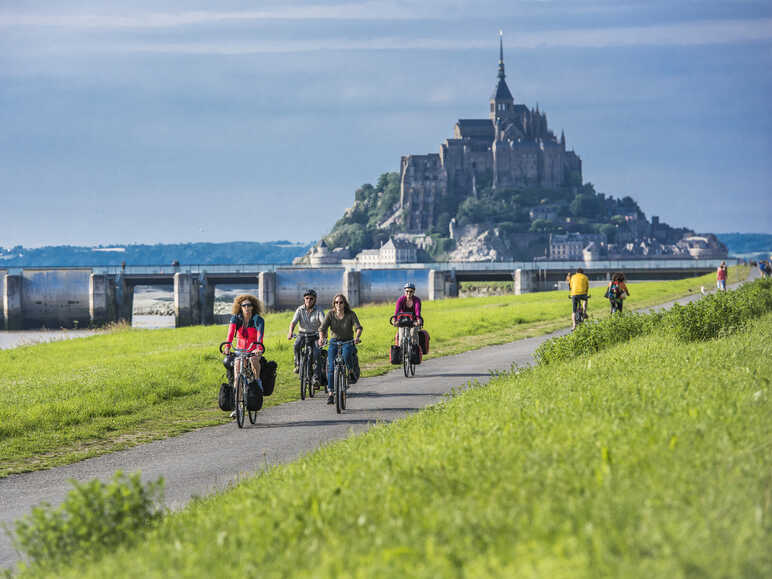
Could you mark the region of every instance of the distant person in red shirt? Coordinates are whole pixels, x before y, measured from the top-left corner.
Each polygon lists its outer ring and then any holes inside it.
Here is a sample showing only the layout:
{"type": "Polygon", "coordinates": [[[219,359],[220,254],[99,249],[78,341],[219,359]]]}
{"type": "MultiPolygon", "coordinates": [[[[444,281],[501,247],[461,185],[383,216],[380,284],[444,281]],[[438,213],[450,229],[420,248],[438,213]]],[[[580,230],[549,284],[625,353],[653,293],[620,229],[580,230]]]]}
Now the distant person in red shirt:
{"type": "Polygon", "coordinates": [[[722,262],[717,271],[717,288],[722,291],[726,291],[726,286],[727,274],[728,270],[725,262],[722,262]]]}

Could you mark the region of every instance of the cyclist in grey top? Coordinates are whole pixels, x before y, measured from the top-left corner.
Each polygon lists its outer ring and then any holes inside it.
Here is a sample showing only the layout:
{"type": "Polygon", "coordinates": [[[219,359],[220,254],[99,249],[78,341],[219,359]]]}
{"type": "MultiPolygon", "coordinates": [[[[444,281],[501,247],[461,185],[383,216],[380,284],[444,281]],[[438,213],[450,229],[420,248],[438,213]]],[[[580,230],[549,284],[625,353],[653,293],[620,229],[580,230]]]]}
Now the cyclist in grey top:
{"type": "Polygon", "coordinates": [[[324,310],[316,306],[317,294],[314,289],[307,289],[304,293],[304,304],[298,307],[290,324],[288,335],[288,340],[292,339],[295,327],[299,324],[300,331],[294,345],[294,372],[298,374],[300,353],[305,339],[313,343],[313,358],[316,369],[313,378],[314,384],[319,384],[322,368],[319,360],[320,354],[320,348],[316,342],[319,330],[325,318],[324,310]]]}

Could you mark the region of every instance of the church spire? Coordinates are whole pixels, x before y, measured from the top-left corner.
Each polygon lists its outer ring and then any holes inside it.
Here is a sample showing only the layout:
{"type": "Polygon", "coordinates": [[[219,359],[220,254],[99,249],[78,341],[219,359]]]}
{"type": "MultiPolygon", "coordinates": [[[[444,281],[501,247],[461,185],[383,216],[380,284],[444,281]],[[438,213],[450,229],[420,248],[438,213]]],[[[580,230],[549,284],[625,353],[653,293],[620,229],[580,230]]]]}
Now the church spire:
{"type": "Polygon", "coordinates": [[[503,57],[503,31],[499,29],[500,51],[500,55],[498,69],[498,78],[504,81],[505,77],[505,71],[503,57]]]}
{"type": "Polygon", "coordinates": [[[505,72],[503,58],[503,33],[500,29],[499,33],[500,47],[500,56],[498,66],[498,78],[496,86],[490,100],[490,118],[493,122],[497,119],[508,117],[512,112],[514,105],[512,94],[510,92],[505,79],[505,72]]]}

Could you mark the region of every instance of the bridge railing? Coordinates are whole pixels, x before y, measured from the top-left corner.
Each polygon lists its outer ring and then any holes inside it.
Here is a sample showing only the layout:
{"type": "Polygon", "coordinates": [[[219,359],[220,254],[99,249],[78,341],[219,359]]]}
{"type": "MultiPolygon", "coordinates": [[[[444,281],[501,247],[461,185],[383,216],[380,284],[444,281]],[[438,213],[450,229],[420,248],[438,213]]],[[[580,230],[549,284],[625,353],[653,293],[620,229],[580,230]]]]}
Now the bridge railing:
{"type": "Polygon", "coordinates": [[[262,272],[275,272],[279,270],[329,269],[336,270],[367,270],[378,269],[460,271],[514,271],[519,269],[527,271],[554,270],[574,271],[578,266],[590,271],[626,270],[630,269],[641,270],[710,269],[717,268],[723,260],[731,267],[739,262],[737,258],[714,259],[665,259],[636,259],[583,261],[579,260],[553,261],[465,262],[435,262],[388,264],[331,264],[314,266],[306,265],[272,264],[188,264],[176,266],[168,265],[133,266],[97,266],[89,268],[63,267],[19,268],[15,267],[5,270],[10,274],[20,274],[23,270],[44,269],[52,270],[83,269],[91,269],[94,274],[119,275],[173,275],[177,273],[202,274],[258,274],[262,272]]]}

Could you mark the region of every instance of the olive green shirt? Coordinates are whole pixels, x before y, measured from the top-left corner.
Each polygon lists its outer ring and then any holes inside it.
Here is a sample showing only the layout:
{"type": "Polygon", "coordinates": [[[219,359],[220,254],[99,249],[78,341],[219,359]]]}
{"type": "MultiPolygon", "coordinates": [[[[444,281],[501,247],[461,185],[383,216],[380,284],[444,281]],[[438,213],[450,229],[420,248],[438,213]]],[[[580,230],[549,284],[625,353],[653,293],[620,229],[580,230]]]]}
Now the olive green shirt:
{"type": "Polygon", "coordinates": [[[344,314],[343,318],[339,319],[335,314],[333,308],[327,312],[323,322],[320,328],[320,332],[325,336],[328,329],[331,330],[332,338],[341,341],[346,341],[354,339],[354,330],[363,328],[362,327],[354,310],[344,314]]]}

